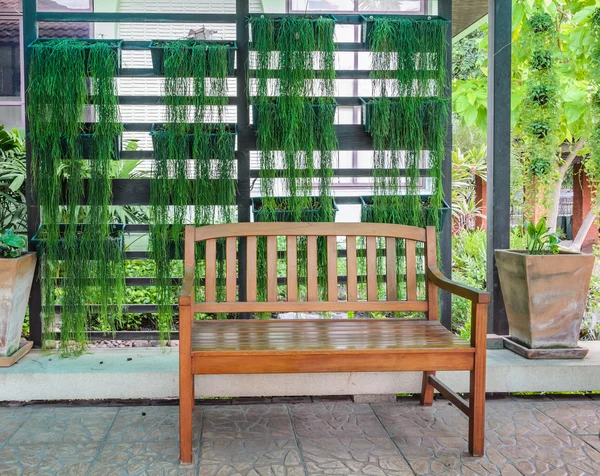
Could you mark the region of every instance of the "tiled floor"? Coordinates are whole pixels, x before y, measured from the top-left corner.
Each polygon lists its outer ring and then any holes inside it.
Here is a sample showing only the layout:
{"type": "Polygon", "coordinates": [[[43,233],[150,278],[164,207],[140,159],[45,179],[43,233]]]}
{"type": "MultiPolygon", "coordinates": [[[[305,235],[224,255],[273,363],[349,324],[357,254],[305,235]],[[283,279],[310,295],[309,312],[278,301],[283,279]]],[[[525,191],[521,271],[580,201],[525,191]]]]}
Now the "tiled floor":
{"type": "Polygon", "coordinates": [[[467,419],[444,400],[437,400],[431,408],[422,408],[414,399],[404,399],[392,404],[356,404],[348,400],[291,400],[287,403],[197,405],[194,417],[195,464],[179,466],[178,441],[178,406],[172,406],[48,406],[0,407],[0,475],[142,475],[185,474],[207,476],[327,475],[498,474],[502,475],[535,474],[600,474],[600,400],[584,397],[562,398],[543,397],[492,399],[487,401],[486,457],[473,459],[467,452],[467,419]]]}

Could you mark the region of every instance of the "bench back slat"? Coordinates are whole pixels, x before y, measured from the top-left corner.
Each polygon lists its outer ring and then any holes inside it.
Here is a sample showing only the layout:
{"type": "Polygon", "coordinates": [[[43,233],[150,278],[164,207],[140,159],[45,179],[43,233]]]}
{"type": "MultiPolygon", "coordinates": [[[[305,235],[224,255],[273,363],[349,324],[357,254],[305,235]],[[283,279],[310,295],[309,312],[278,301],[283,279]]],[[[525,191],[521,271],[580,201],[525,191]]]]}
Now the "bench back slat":
{"type": "Polygon", "coordinates": [[[247,274],[246,279],[246,302],[256,302],[257,298],[257,236],[250,236],[246,238],[246,250],[247,254],[246,261],[246,270],[247,274]]]}
{"type": "MultiPolygon", "coordinates": [[[[397,273],[396,250],[396,238],[386,237],[386,295],[387,301],[397,301],[397,273]]],[[[416,300],[416,296],[415,298],[411,300],[416,300]]]]}
{"type": "Polygon", "coordinates": [[[318,279],[317,236],[307,236],[307,300],[310,302],[316,302],[318,299],[318,279]]]}
{"type": "Polygon", "coordinates": [[[438,319],[437,293],[435,286],[425,285],[426,298],[419,291],[417,276],[422,265],[437,265],[436,231],[432,226],[425,229],[405,226],[361,223],[280,223],[246,223],[186,228],[185,261],[187,267],[195,263],[196,242],[205,241],[205,294],[203,302],[195,303],[196,312],[238,312],[284,312],[293,310],[297,312],[354,310],[427,312],[429,319],[438,319]],[[246,300],[238,299],[238,238],[246,240],[246,300]],[[347,299],[338,297],[338,240],[342,250],[345,238],[347,299]],[[226,263],[225,281],[218,285],[217,264],[222,258],[226,263]],[[278,260],[283,257],[287,263],[285,276],[278,276],[278,260]],[[278,289],[284,283],[287,288],[287,302],[280,301],[278,289]],[[225,286],[225,302],[217,302],[217,286],[225,286]],[[225,256],[217,255],[217,241],[223,241],[225,256]],[[278,250],[278,236],[285,237],[285,251],[278,250]],[[386,294],[380,302],[379,293],[382,289],[381,278],[385,280],[386,294]],[[320,292],[319,285],[325,279],[327,285],[327,293],[320,292]],[[306,269],[299,269],[299,259],[305,262],[306,269]],[[259,302],[259,291],[264,292],[264,302],[259,302]],[[259,284],[267,289],[258,290],[259,284]],[[359,282],[360,274],[365,279],[359,282]]]}
{"type": "Polygon", "coordinates": [[[216,239],[213,238],[206,241],[205,285],[205,302],[216,302],[216,262],[217,258],[216,253],[216,239]]]}
{"type": "Polygon", "coordinates": [[[417,287],[416,264],[416,242],[413,240],[405,240],[405,251],[406,273],[406,278],[407,300],[417,300],[417,287]]]}
{"type": "Polygon", "coordinates": [[[346,237],[347,270],[347,300],[350,302],[354,302],[358,301],[357,274],[356,244],[356,236],[351,235],[346,237]]]}
{"type": "Polygon", "coordinates": [[[236,302],[237,286],[237,260],[236,237],[228,237],[226,240],[226,298],[227,302],[236,302]]]}
{"type": "Polygon", "coordinates": [[[298,285],[297,278],[298,274],[297,257],[297,236],[287,236],[287,246],[286,250],[287,254],[287,298],[288,302],[294,302],[298,301],[298,291],[297,287],[298,285]]]}

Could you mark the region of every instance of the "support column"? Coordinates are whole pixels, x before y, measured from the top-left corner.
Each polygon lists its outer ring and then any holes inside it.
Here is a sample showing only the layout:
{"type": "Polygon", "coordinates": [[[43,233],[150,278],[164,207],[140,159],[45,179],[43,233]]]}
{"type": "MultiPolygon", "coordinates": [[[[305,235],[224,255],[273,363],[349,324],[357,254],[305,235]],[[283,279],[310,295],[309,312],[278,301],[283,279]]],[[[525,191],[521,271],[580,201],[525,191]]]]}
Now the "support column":
{"type": "MultiPolygon", "coordinates": [[[[445,146],[445,154],[442,166],[444,198],[450,207],[452,206],[452,114],[451,109],[449,106],[446,126],[444,146],[445,146]]],[[[447,277],[451,277],[452,269],[452,218],[451,213],[447,213],[440,234],[440,264],[441,270],[447,277]]],[[[446,86],[444,92],[444,97],[448,99],[451,105],[452,91],[452,25],[450,24],[447,31],[447,37],[446,64],[447,71],[446,76],[446,86]]],[[[451,297],[449,293],[445,292],[440,292],[440,320],[443,325],[449,329],[451,328],[451,297]]],[[[452,20],[452,0],[439,0],[438,9],[438,15],[448,20],[452,20]]]]}
{"type": "Polygon", "coordinates": [[[512,3],[504,0],[488,0],[488,25],[489,31],[488,54],[488,131],[487,154],[488,167],[487,260],[487,286],[491,296],[488,321],[488,332],[503,335],[508,334],[508,324],[494,257],[494,249],[505,249],[510,247],[510,160],[511,138],[511,47],[512,25],[512,3]]]}
{"type": "MultiPolygon", "coordinates": [[[[575,238],[592,206],[592,194],[594,191],[589,181],[583,164],[576,162],[573,166],[573,217],[572,228],[573,238],[575,238]]],[[[596,220],[590,228],[583,242],[581,249],[585,252],[591,252],[593,245],[598,243],[598,224],[596,220]]]]}

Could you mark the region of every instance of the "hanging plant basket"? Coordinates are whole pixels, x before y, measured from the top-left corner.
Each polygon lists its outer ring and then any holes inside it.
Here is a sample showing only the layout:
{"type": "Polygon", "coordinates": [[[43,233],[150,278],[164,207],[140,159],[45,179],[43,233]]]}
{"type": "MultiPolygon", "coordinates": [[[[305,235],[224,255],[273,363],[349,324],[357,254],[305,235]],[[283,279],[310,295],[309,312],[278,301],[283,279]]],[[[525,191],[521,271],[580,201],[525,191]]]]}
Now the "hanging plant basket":
{"type": "MultiPolygon", "coordinates": [[[[122,251],[124,248],[124,240],[125,224],[109,224],[109,236],[106,238],[116,247],[122,251]]],[[[68,226],[75,226],[77,230],[77,234],[79,238],[78,243],[78,247],[80,242],[80,238],[86,230],[89,225],[87,224],[74,224],[76,225],[59,224],[60,236],[58,243],[58,252],[59,258],[64,252],[65,234],[68,226]]],[[[37,231],[31,240],[39,256],[45,252],[46,227],[41,224],[37,231]]]]}
{"type": "Polygon", "coordinates": [[[371,50],[371,37],[374,23],[377,18],[390,18],[397,21],[405,20],[408,21],[420,21],[424,22],[431,21],[435,21],[448,22],[448,20],[442,17],[438,16],[414,15],[360,15],[361,33],[361,40],[364,46],[367,50],[371,50]]]}
{"type": "MultiPolygon", "coordinates": [[[[375,223],[374,214],[373,196],[360,196],[361,206],[361,222],[366,223],[375,223]]],[[[434,212],[429,205],[430,195],[419,195],[423,207],[425,223],[428,224],[435,224],[435,219],[434,212]]],[[[438,215],[437,219],[438,223],[442,223],[450,208],[444,199],[441,206],[437,211],[438,215]]],[[[401,199],[407,196],[400,196],[395,198],[401,199]]],[[[405,223],[394,223],[397,224],[407,224],[405,223]]]]}
{"type": "MultiPolygon", "coordinates": [[[[277,97],[272,97],[268,98],[268,102],[260,104],[256,102],[252,102],[252,115],[253,127],[256,132],[260,126],[261,107],[267,107],[269,117],[276,118],[282,117],[279,102],[277,97]]],[[[330,122],[333,122],[338,105],[337,101],[331,100],[325,104],[317,102],[306,103],[306,105],[312,107],[312,110],[315,116],[315,124],[330,122]]],[[[275,130],[273,135],[276,137],[283,137],[285,130],[275,130]]],[[[283,129],[286,124],[278,124],[276,121],[277,129],[283,129]]]]}
{"type": "MultiPolygon", "coordinates": [[[[100,43],[108,44],[112,51],[113,51],[116,58],[117,70],[120,70],[121,60],[121,52],[123,40],[119,39],[89,39],[78,39],[74,41],[82,42],[84,46],[85,64],[86,72],[89,72],[89,68],[88,64],[89,58],[89,49],[92,45],[100,43]]],[[[36,46],[55,41],[58,39],[50,38],[38,38],[28,45],[30,48],[36,46]]]]}
{"type": "MultiPolygon", "coordinates": [[[[303,210],[301,214],[300,222],[324,222],[324,213],[320,203],[321,198],[315,197],[310,197],[312,206],[303,210]]],[[[288,201],[291,198],[283,197],[275,197],[276,208],[274,212],[276,222],[293,222],[291,211],[288,208],[288,201]]],[[[254,222],[272,221],[261,218],[263,207],[263,203],[262,198],[252,198],[252,211],[254,222]]],[[[333,220],[335,220],[335,215],[339,209],[335,200],[336,199],[331,196],[333,212],[333,220]]]]}
{"type": "MultiPolygon", "coordinates": [[[[164,76],[164,58],[165,46],[175,42],[182,42],[182,40],[151,40],[149,47],[151,53],[154,75],[164,76]]],[[[215,41],[190,39],[185,41],[191,58],[191,47],[199,45],[223,45],[228,47],[228,75],[232,76],[234,74],[235,64],[235,52],[237,49],[237,43],[234,41],[215,41]]],[[[209,69],[208,54],[206,56],[207,63],[206,64],[209,69]]]]}
{"type": "MultiPolygon", "coordinates": [[[[165,127],[165,124],[153,123],[151,127],[150,133],[153,142],[153,146],[155,150],[160,146],[161,141],[167,141],[169,134],[165,127]]],[[[189,150],[190,157],[192,156],[192,152],[194,141],[194,131],[193,133],[194,124],[185,124],[185,138],[187,146],[189,150]]],[[[207,124],[210,132],[211,139],[211,143],[216,150],[216,142],[220,135],[218,131],[218,124],[207,124]]],[[[233,136],[237,136],[238,132],[237,125],[233,124],[231,125],[227,124],[225,132],[233,136]]],[[[235,146],[235,139],[231,143],[234,152],[235,146]]],[[[181,125],[177,125],[179,128],[181,125]]]]}
{"type": "MultiPolygon", "coordinates": [[[[95,123],[84,123],[82,126],[79,138],[82,150],[82,158],[87,159],[91,159],[93,155],[94,145],[94,139],[95,123]]],[[[122,140],[120,133],[114,136],[113,145],[114,149],[113,160],[119,160],[121,148],[122,140]]],[[[63,146],[66,152],[66,141],[63,140],[63,146]]]]}
{"type": "MultiPolygon", "coordinates": [[[[250,15],[250,23],[252,20],[252,18],[264,18],[266,15],[273,23],[274,28],[273,33],[273,39],[276,44],[279,39],[281,32],[281,23],[284,18],[290,18],[290,17],[306,19],[310,20],[313,25],[314,38],[315,42],[318,42],[317,24],[318,20],[326,19],[330,19],[337,23],[337,19],[334,15],[328,14],[302,15],[294,14],[296,15],[287,15],[286,17],[274,15],[275,16],[259,14],[250,15]]],[[[299,36],[300,32],[297,33],[299,36]]]]}

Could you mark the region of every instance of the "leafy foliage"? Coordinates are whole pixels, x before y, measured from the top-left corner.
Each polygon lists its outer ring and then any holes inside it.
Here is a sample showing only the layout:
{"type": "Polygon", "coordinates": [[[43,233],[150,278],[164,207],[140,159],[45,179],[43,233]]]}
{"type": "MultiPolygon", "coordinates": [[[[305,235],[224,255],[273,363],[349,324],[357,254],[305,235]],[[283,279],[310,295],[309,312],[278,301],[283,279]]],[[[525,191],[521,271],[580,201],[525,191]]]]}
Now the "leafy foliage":
{"type": "Polygon", "coordinates": [[[25,189],[26,169],[25,142],[16,128],[8,132],[0,124],[0,228],[4,229],[9,227],[15,230],[23,231],[27,228],[26,221],[26,204],[25,189]]]}
{"type": "Polygon", "coordinates": [[[20,256],[24,247],[27,245],[26,239],[22,237],[17,235],[11,230],[5,230],[3,234],[0,235],[0,258],[16,258],[20,256]]]}
{"type": "Polygon", "coordinates": [[[559,252],[560,233],[550,233],[547,224],[546,218],[541,218],[536,225],[532,222],[525,223],[526,241],[526,248],[529,254],[536,255],[551,253],[555,254],[559,252]]]}

